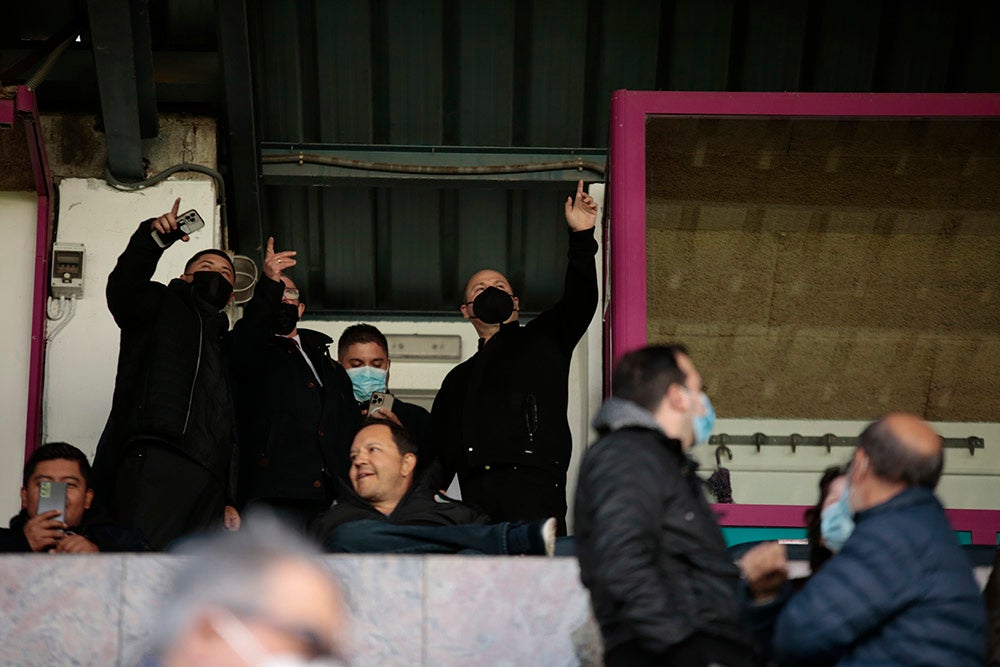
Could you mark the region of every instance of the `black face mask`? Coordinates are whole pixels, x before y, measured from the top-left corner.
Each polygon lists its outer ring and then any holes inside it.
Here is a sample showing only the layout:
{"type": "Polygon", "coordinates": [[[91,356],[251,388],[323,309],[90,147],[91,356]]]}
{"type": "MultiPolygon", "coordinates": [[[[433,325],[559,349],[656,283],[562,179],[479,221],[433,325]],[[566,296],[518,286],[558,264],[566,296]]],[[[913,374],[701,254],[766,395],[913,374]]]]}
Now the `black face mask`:
{"type": "Polygon", "coordinates": [[[220,310],[226,306],[233,291],[233,286],[221,273],[213,271],[198,271],[192,274],[193,291],[199,298],[208,304],[220,310]]]}
{"type": "Polygon", "coordinates": [[[472,302],[474,317],[487,324],[499,324],[504,322],[512,315],[514,308],[513,296],[498,288],[490,286],[483,290],[472,302]]]}
{"type": "Polygon", "coordinates": [[[273,329],[275,334],[284,336],[292,332],[296,327],[299,320],[298,309],[298,305],[289,303],[280,303],[274,316],[273,329]]]}

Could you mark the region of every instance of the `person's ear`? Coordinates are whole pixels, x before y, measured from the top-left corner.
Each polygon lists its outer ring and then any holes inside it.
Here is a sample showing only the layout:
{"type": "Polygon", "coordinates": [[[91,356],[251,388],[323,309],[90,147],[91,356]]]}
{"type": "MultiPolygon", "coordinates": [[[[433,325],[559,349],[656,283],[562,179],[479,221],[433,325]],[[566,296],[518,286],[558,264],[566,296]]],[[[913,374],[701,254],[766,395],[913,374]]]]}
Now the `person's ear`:
{"type": "Polygon", "coordinates": [[[460,310],[464,318],[468,320],[473,318],[469,308],[465,303],[460,306],[460,310]]]}
{"type": "Polygon", "coordinates": [[[182,273],[178,278],[186,282],[190,283],[194,280],[193,279],[192,275],[187,273],[182,273]]]}
{"type": "Polygon", "coordinates": [[[688,407],[687,402],[689,399],[688,392],[684,390],[681,385],[674,383],[669,386],[666,394],[664,400],[667,401],[670,408],[677,412],[686,412],[688,407]]]}
{"type": "Polygon", "coordinates": [[[519,312],[519,298],[516,296],[513,297],[514,308],[514,312],[519,312]]]}
{"type": "Polygon", "coordinates": [[[401,477],[409,477],[415,468],[417,460],[415,455],[412,453],[407,453],[403,455],[401,467],[401,477]]]}
{"type": "Polygon", "coordinates": [[[28,509],[28,493],[26,488],[22,487],[20,491],[21,505],[21,509],[26,510],[28,509]]]}
{"type": "Polygon", "coordinates": [[[299,319],[301,319],[305,311],[305,304],[301,302],[298,305],[298,315],[299,319]]]}
{"type": "Polygon", "coordinates": [[[85,493],[84,498],[84,510],[89,510],[92,504],[94,493],[92,489],[88,488],[85,493]]]}

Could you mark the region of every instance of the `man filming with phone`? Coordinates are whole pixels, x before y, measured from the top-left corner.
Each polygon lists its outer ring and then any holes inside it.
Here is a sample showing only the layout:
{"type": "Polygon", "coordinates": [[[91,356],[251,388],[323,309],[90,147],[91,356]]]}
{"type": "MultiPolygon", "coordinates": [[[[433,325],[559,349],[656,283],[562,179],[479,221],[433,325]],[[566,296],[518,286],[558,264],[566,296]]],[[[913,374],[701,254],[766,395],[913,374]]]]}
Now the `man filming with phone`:
{"type": "Polygon", "coordinates": [[[350,443],[360,419],[354,400],[351,381],[342,367],[330,358],[328,347],[333,341],[328,335],[298,326],[306,307],[301,290],[285,272],[296,265],[295,250],[275,251],[273,238],[268,238],[262,278],[255,287],[254,294],[228,338],[228,354],[234,378],[234,395],[240,440],[241,478],[240,500],[244,510],[260,504],[269,507],[291,526],[304,531],[313,518],[328,508],[333,499],[336,476],[347,481],[350,443]]]}
{"type": "Polygon", "coordinates": [[[103,552],[144,551],[148,548],[138,531],[112,523],[109,517],[98,508],[92,506],[94,492],[89,486],[91,467],[86,456],[81,450],[66,443],[57,442],[43,445],[32,453],[25,465],[21,492],[21,512],[10,520],[10,528],[0,530],[0,552],[9,553],[16,552],[91,553],[103,552]]]}
{"type": "Polygon", "coordinates": [[[151,280],[160,258],[176,240],[189,241],[189,234],[204,225],[196,211],[179,214],[180,197],[168,212],[140,223],[109,277],[106,292],[108,306],[122,334],[111,412],[97,448],[94,465],[95,485],[99,502],[111,505],[118,519],[141,530],[154,548],[160,551],[182,536],[210,529],[237,523],[239,518],[227,506],[234,502],[237,447],[228,375],[222,350],[222,338],[230,326],[223,310],[231,298],[235,273],[233,264],[226,252],[212,248],[195,253],[186,263],[183,274],[166,285],[151,280]]]}

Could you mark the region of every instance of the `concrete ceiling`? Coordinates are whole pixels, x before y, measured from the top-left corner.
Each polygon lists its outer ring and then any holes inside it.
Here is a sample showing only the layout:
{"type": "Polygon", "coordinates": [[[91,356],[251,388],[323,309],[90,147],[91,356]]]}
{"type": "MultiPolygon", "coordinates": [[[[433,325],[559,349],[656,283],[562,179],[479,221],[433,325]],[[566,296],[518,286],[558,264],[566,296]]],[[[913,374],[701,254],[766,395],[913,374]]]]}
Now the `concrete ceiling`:
{"type": "Polygon", "coordinates": [[[869,419],[894,408],[912,411],[938,421],[996,421],[1000,405],[1000,121],[886,121],[685,119],[664,117],[650,120],[647,145],[648,335],[651,342],[682,341],[689,346],[721,415],[732,417],[869,419]]]}

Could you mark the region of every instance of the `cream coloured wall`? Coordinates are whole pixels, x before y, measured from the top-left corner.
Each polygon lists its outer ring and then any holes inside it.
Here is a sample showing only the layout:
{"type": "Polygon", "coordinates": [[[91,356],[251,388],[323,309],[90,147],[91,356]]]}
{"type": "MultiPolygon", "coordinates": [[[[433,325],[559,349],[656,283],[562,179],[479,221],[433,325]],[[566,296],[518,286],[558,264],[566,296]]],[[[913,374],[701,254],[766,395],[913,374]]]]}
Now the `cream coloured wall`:
{"type": "Polygon", "coordinates": [[[0,265],[0,309],[3,325],[0,329],[0,367],[4,368],[0,376],[0,525],[5,525],[7,519],[18,511],[20,506],[19,493],[24,456],[29,365],[36,228],[37,198],[34,192],[0,192],[0,229],[3,233],[4,260],[0,265]]]}

